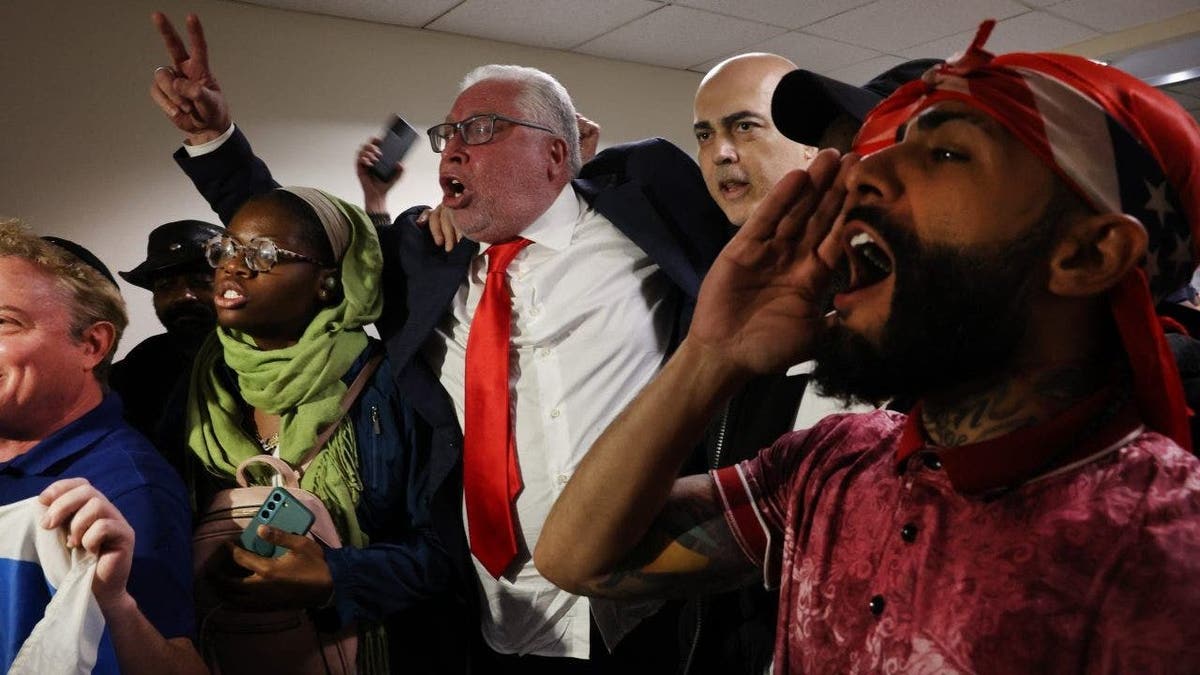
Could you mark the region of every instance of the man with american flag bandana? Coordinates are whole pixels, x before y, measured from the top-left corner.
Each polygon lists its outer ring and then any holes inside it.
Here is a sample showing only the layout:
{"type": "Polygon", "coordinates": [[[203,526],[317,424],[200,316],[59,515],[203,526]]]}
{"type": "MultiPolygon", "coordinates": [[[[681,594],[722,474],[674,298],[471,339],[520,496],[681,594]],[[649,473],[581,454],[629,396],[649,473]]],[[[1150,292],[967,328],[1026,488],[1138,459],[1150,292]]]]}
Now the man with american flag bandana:
{"type": "Polygon", "coordinates": [[[991,55],[982,48],[995,22],[986,22],[966,53],[898,90],[868,116],[851,156],[825,151],[808,170],[787,176],[722,253],[705,280],[689,336],[660,375],[596,442],[549,517],[534,557],[544,575],[575,593],[623,597],[683,594],[756,582],[780,586],[780,607],[774,672],[1196,672],[1200,667],[1200,467],[1191,453],[1183,393],[1152,304],[1191,275],[1200,215],[1200,127],[1171,99],[1129,75],[1079,57],[1054,54],[991,55]],[[786,437],[741,465],[675,481],[674,474],[702,421],[744,379],[811,356],[827,390],[849,396],[909,395],[919,402],[907,416],[885,411],[832,417],[786,437]]]}

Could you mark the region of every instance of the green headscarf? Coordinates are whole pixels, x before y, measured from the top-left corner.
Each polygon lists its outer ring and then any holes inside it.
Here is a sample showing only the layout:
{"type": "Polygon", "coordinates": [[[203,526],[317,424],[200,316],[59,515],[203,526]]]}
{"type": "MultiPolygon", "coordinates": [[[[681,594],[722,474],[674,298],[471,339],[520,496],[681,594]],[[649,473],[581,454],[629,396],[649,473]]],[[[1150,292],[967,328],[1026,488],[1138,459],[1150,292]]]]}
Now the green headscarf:
{"type": "MultiPolygon", "coordinates": [[[[320,310],[295,345],[275,350],[260,350],[248,334],[219,327],[200,349],[193,370],[187,410],[188,445],[210,473],[230,479],[241,461],[264,452],[258,442],[244,431],[244,415],[237,396],[226,389],[219,372],[222,362],[236,373],[239,396],[251,406],[282,417],[279,438],[279,457],[295,467],[319,434],[338,415],[340,403],[348,387],[341,380],[369,343],[362,326],[375,321],[382,309],[381,281],[382,253],[374,227],[362,209],[312,188],[279,188],[303,199],[319,217],[329,236],[336,257],[341,247],[340,277],[343,299],[338,305],[320,310]]],[[[345,419],[301,479],[300,486],[316,495],[326,506],[345,544],[360,548],[368,543],[354,512],[362,489],[353,423],[345,419]]]]}

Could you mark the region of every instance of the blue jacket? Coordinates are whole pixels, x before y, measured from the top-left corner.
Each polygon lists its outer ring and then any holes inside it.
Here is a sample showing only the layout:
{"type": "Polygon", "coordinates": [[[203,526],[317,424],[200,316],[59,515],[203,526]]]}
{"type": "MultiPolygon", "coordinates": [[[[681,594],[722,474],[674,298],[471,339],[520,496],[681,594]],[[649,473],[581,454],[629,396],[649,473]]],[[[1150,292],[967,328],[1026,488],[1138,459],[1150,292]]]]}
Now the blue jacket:
{"type": "MultiPolygon", "coordinates": [[[[370,544],[361,549],[346,547],[325,552],[335,585],[335,608],[341,622],[363,619],[378,622],[392,614],[435,597],[453,586],[453,561],[432,527],[431,502],[438,483],[444,480],[429,469],[432,430],[398,392],[386,357],[346,416],[354,426],[363,489],[356,513],[370,544]]],[[[349,386],[375,350],[382,347],[375,339],[342,379],[349,386]]]]}

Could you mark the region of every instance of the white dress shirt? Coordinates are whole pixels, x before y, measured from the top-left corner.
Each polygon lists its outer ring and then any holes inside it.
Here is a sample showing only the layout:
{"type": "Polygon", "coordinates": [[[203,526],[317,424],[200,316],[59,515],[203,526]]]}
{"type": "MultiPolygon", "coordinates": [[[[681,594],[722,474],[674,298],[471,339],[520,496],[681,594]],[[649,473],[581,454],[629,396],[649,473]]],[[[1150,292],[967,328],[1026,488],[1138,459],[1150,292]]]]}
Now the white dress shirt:
{"type": "MultiPolygon", "coordinates": [[[[660,603],[615,603],[572,595],[553,586],[536,571],[530,556],[549,510],[594,440],[662,366],[676,320],[679,295],[660,268],[608,220],[594,211],[567,185],[549,209],[521,234],[533,242],[516,255],[506,272],[513,297],[509,384],[518,460],[524,487],[516,501],[518,553],[507,574],[497,581],[475,560],[483,600],[482,629],[486,641],[496,652],[546,656],[588,658],[590,646],[589,610],[594,616],[607,645],[612,646],[643,618],[656,610],[660,603]]],[[[447,315],[425,345],[424,353],[454,403],[461,425],[464,419],[465,354],[471,319],[482,295],[488,262],[482,251],[475,257],[447,315]]]]}

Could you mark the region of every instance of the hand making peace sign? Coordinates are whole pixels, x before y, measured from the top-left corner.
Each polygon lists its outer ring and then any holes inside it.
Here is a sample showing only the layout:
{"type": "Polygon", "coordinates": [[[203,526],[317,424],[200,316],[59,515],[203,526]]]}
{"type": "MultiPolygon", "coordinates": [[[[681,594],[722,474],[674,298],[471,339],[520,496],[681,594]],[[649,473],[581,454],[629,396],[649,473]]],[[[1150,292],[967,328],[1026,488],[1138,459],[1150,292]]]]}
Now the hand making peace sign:
{"type": "Polygon", "coordinates": [[[230,122],[228,107],[218,84],[209,69],[207,46],[202,26],[198,17],[191,13],[187,18],[187,26],[191,48],[190,54],[167,17],[160,12],[155,12],[151,18],[162,36],[172,65],[156,68],[150,95],[175,126],[188,135],[188,142],[193,145],[215,139],[229,128],[230,122]]]}

